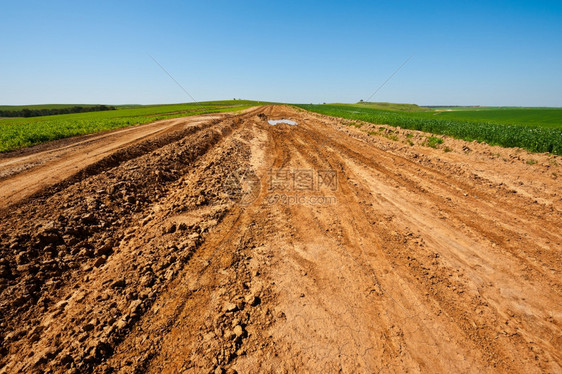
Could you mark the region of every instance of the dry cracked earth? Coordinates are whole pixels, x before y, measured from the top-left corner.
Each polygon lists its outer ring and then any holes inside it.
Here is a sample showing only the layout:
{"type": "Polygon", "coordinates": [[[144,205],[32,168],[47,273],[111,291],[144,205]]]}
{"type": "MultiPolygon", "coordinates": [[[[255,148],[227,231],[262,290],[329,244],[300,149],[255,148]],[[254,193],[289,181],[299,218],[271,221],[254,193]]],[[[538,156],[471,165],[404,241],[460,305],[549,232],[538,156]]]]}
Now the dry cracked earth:
{"type": "Polygon", "coordinates": [[[562,158],[446,138],[438,148],[427,147],[427,134],[379,125],[354,123],[285,106],[265,106],[241,112],[174,119],[91,136],[74,138],[0,156],[0,373],[356,373],[401,372],[448,373],[560,373],[562,369],[562,229],[562,158]],[[297,125],[268,123],[280,119],[292,119],[297,125]]]}

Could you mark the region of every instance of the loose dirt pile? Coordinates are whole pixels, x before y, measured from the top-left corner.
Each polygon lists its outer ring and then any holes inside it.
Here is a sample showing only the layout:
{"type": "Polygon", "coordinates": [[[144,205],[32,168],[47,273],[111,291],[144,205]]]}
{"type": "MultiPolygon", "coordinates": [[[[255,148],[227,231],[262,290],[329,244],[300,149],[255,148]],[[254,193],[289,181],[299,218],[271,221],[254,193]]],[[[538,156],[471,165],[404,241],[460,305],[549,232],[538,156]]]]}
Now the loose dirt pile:
{"type": "Polygon", "coordinates": [[[561,275],[562,209],[561,158],[445,138],[438,148],[425,147],[428,134],[367,124],[358,129],[341,120],[280,106],[254,108],[238,115],[218,115],[167,121],[99,136],[75,139],[0,158],[0,373],[37,372],[161,373],[192,372],[224,373],[271,372],[560,372],[562,368],[562,280],[561,275]],[[279,119],[295,120],[297,125],[267,123],[279,119]]]}

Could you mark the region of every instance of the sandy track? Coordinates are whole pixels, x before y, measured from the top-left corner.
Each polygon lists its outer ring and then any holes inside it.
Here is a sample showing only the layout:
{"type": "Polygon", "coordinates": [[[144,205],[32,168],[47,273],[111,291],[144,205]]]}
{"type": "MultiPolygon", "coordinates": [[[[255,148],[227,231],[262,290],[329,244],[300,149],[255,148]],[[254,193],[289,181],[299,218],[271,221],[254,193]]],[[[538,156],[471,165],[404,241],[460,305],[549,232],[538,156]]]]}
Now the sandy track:
{"type": "MultiPolygon", "coordinates": [[[[150,142],[142,144],[140,132],[132,147],[110,136],[116,146],[71,173],[67,172],[37,188],[35,197],[4,210],[1,226],[0,372],[51,370],[55,372],[346,372],[560,372],[562,364],[561,210],[560,158],[446,139],[450,152],[388,139],[383,130],[371,136],[367,124],[360,130],[341,125],[344,121],[280,106],[268,106],[239,115],[216,118],[187,127],[183,120],[168,125],[174,134],[150,133],[150,142]],[[267,119],[294,119],[299,125],[268,125],[267,119]]],[[[8,175],[0,182],[0,190],[25,173],[41,180],[53,164],[45,164],[18,174],[8,175]]],[[[420,144],[424,134],[400,130],[399,135],[420,144]]],[[[81,157],[79,148],[64,150],[66,159],[81,157]]]]}

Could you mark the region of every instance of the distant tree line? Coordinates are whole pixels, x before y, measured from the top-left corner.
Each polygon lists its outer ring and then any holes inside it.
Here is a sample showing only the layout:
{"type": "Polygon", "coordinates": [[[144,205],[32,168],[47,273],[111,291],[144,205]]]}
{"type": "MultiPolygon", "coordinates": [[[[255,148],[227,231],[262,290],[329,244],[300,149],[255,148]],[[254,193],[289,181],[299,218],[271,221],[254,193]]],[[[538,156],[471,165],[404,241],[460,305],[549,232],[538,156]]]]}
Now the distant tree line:
{"type": "Polygon", "coordinates": [[[40,109],[33,109],[25,108],[21,110],[14,111],[4,110],[0,110],[0,117],[31,117],[44,116],[64,114],[88,112],[99,111],[116,110],[115,106],[99,105],[93,106],[86,106],[88,107],[77,106],[60,108],[40,109]]]}

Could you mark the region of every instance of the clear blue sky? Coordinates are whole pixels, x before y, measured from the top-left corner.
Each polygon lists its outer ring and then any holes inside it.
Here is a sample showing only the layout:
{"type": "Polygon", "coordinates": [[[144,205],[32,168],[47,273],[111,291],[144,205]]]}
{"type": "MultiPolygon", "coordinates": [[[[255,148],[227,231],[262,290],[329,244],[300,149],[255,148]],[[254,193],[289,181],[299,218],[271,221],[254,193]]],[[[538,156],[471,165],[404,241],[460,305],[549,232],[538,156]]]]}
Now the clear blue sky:
{"type": "Polygon", "coordinates": [[[198,100],[242,98],[289,102],[355,102],[372,94],[406,58],[414,56],[393,79],[377,93],[373,100],[422,104],[546,106],[562,106],[562,1],[221,1],[47,1],[3,0],[0,9],[0,104],[75,103],[168,103],[189,101],[185,94],[147,55],[152,55],[198,100]]]}

